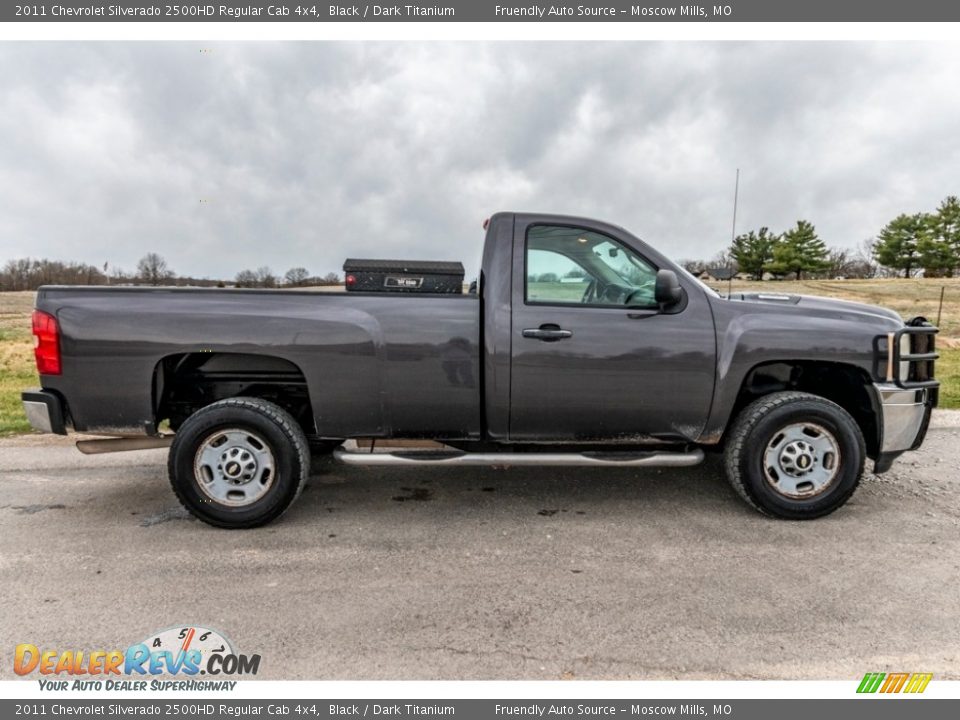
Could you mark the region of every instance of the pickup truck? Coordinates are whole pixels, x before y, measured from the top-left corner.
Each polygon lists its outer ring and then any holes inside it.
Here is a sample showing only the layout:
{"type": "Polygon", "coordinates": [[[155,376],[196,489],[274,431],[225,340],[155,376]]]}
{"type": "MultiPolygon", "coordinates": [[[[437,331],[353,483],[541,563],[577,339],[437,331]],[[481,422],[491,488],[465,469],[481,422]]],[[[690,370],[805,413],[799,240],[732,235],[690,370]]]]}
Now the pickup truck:
{"type": "MultiPolygon", "coordinates": [[[[939,390],[934,374],[936,329],[920,317],[905,322],[893,311],[851,302],[771,293],[719,294],[621,227],[580,217],[504,212],[488,219],[479,282],[467,293],[367,292],[120,287],[43,287],[38,292],[33,324],[41,389],[22,393],[26,413],[35,429],[62,434],[73,431],[111,437],[78,442],[86,453],[169,445],[169,477],[174,493],[192,514],[216,527],[241,528],[262,525],[280,516],[294,501],[308,476],[312,454],[330,452],[343,463],[370,465],[657,467],[696,466],[708,452],[723,452],[726,476],[743,501],[768,515],[791,519],[817,518],[840,508],[857,489],[867,457],[880,474],[902,453],[921,446],[939,390]],[[358,450],[384,438],[439,441],[438,449],[381,451],[358,450]]],[[[393,286],[415,288],[419,279],[395,278],[393,286]]]]}

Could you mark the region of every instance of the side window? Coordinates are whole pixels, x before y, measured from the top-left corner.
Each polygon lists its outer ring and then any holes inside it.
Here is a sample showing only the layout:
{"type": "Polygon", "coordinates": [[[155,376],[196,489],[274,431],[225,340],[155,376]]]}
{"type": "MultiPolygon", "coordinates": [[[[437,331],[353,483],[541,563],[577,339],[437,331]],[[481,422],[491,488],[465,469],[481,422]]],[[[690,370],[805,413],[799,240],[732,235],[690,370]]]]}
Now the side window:
{"type": "Polygon", "coordinates": [[[531,302],[566,303],[577,304],[581,302],[590,284],[591,279],[586,270],[568,257],[550,250],[530,249],[528,245],[527,254],[527,300],[531,302]]]}
{"type": "Polygon", "coordinates": [[[576,304],[641,307],[654,306],[654,286],[657,270],[634,251],[608,236],[581,228],[559,226],[537,225],[528,230],[526,245],[526,299],[527,303],[576,304]]]}

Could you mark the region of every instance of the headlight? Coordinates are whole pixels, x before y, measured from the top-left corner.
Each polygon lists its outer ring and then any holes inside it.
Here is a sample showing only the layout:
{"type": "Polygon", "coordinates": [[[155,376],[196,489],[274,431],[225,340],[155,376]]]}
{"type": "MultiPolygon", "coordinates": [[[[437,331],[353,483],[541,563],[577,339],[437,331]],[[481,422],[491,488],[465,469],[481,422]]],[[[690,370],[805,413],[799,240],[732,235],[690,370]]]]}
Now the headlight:
{"type": "MultiPolygon", "coordinates": [[[[900,346],[899,348],[900,356],[909,355],[911,351],[911,336],[905,333],[900,339],[900,346]]],[[[907,361],[901,361],[899,364],[899,379],[906,382],[909,378],[910,363],[907,361]]]]}

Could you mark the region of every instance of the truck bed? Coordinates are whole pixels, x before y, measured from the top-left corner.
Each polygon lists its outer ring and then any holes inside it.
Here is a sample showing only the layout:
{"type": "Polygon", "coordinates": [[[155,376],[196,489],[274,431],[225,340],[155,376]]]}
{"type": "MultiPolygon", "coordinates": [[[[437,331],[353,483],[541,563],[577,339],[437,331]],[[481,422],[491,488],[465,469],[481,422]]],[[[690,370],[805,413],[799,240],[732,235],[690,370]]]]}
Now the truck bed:
{"type": "Polygon", "coordinates": [[[320,293],[307,291],[174,288],[45,286],[38,291],[37,309],[55,315],[60,325],[63,374],[43,377],[43,386],[62,395],[75,429],[88,432],[131,433],[151,432],[155,428],[157,400],[163,394],[162,360],[196,354],[224,354],[279,359],[293,365],[305,379],[318,435],[328,437],[372,437],[429,435],[433,437],[476,438],[480,436],[479,346],[480,304],[476,295],[442,295],[375,293],[320,293]]]}

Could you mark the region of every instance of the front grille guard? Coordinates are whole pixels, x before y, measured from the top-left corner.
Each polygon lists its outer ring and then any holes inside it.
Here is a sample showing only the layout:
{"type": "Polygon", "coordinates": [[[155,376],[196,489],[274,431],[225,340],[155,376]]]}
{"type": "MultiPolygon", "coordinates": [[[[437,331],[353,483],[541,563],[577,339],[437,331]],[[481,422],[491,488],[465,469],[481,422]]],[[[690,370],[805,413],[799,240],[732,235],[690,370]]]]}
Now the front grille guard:
{"type": "Polygon", "coordinates": [[[939,384],[934,375],[934,363],[939,356],[935,351],[935,336],[940,330],[921,317],[911,319],[901,330],[876,337],[874,341],[874,375],[903,389],[920,389],[937,387],[939,384]],[[910,353],[901,353],[901,340],[904,335],[909,336],[910,353]],[[901,377],[901,365],[904,362],[908,363],[906,377],[901,377]]]}

